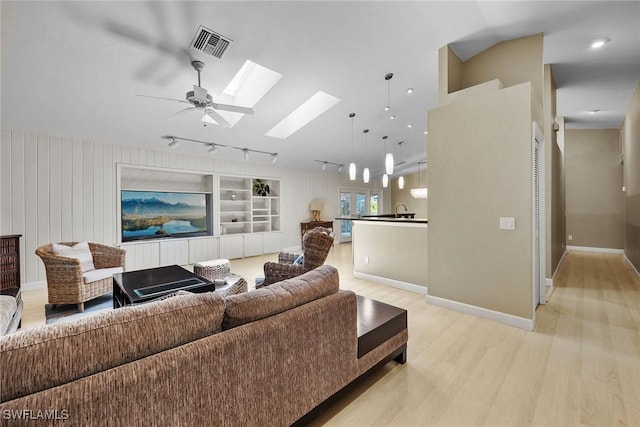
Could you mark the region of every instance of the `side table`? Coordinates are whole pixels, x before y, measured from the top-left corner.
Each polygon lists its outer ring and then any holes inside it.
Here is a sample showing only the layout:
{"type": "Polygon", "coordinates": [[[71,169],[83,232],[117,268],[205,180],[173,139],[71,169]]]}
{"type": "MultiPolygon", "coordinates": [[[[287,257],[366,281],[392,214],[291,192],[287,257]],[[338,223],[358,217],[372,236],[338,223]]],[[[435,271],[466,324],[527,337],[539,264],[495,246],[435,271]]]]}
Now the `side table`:
{"type": "Polygon", "coordinates": [[[323,227],[329,229],[333,232],[333,221],[311,221],[307,222],[300,222],[301,230],[301,244],[304,239],[305,234],[310,231],[317,227],[323,227]]]}

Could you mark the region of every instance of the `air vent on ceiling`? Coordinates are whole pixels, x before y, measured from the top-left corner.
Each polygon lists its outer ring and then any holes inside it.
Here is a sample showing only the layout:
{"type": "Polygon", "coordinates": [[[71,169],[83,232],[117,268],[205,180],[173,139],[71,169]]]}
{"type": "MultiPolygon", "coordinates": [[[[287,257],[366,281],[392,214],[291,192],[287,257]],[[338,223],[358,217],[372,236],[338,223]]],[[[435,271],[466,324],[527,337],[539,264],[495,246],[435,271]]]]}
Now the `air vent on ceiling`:
{"type": "Polygon", "coordinates": [[[217,58],[222,58],[227,49],[232,41],[232,40],[213,31],[202,26],[200,26],[191,44],[191,47],[217,58]]]}

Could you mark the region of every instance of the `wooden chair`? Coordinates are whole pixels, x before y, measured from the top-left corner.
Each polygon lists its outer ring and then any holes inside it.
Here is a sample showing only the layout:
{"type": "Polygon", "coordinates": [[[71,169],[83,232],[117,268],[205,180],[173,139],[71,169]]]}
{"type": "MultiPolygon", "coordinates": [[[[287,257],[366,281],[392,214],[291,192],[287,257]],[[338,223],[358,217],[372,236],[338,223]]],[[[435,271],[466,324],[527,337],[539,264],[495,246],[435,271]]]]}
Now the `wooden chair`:
{"type": "Polygon", "coordinates": [[[304,260],[302,265],[297,265],[293,263],[300,255],[282,252],[278,256],[278,262],[268,262],[264,264],[265,281],[256,287],[264,286],[300,275],[323,265],[333,244],[333,239],[328,229],[321,227],[316,227],[305,235],[303,242],[303,250],[304,260]]]}
{"type": "MultiPolygon", "coordinates": [[[[87,282],[83,276],[79,261],[74,258],[66,257],[55,254],[52,248],[52,244],[48,244],[38,247],[35,252],[42,260],[45,266],[48,292],[48,303],[53,304],[77,304],[80,311],[84,311],[84,302],[112,291],[113,287],[111,269],[118,267],[124,269],[126,251],[115,247],[94,243],[89,243],[89,247],[93,257],[93,261],[96,271],[104,269],[106,277],[98,280],[87,282]]],[[[72,246],[78,242],[61,242],[61,245],[72,246]]]]}

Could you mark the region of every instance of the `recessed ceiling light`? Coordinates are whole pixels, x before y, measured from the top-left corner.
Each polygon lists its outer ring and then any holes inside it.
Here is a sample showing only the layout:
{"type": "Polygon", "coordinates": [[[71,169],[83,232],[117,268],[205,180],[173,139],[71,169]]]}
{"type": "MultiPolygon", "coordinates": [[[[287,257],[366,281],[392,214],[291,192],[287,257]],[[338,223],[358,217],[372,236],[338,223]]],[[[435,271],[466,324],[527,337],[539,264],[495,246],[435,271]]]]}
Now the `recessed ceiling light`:
{"type": "Polygon", "coordinates": [[[412,128],[412,124],[411,123],[407,125],[408,128],[412,128]]]}
{"type": "Polygon", "coordinates": [[[425,129],[424,134],[427,135],[428,133],[427,129],[426,131],[425,129]]]}
{"type": "Polygon", "coordinates": [[[597,49],[602,47],[611,40],[607,37],[599,37],[601,38],[592,39],[589,43],[591,47],[592,48],[597,49]]]}
{"type": "Polygon", "coordinates": [[[297,108],[264,135],[282,139],[285,139],[328,110],[342,100],[326,93],[319,91],[311,97],[297,108]]]}
{"type": "Polygon", "coordinates": [[[390,107],[389,106],[385,106],[384,109],[385,111],[389,111],[390,109],[390,107]]]}
{"type": "Polygon", "coordinates": [[[592,114],[596,114],[600,112],[602,110],[596,109],[594,110],[590,110],[589,113],[592,114]]]}
{"type": "Polygon", "coordinates": [[[407,91],[408,94],[412,94],[414,90],[414,88],[408,88],[407,91]]]}
{"type": "Polygon", "coordinates": [[[391,115],[390,118],[390,119],[394,120],[392,119],[395,119],[395,115],[391,115]]]}

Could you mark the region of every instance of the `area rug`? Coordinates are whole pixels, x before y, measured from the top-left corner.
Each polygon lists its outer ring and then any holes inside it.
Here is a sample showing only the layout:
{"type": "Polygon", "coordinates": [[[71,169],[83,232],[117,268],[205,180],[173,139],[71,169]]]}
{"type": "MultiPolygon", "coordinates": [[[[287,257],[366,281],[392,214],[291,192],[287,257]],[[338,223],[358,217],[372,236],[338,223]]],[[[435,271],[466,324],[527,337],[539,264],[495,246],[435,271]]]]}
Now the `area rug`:
{"type": "Polygon", "coordinates": [[[49,304],[45,304],[45,309],[46,323],[51,324],[63,321],[69,321],[93,315],[100,312],[113,309],[113,300],[112,293],[108,293],[92,300],[85,302],[84,311],[80,312],[75,304],[71,305],[61,304],[55,305],[49,304]]]}

